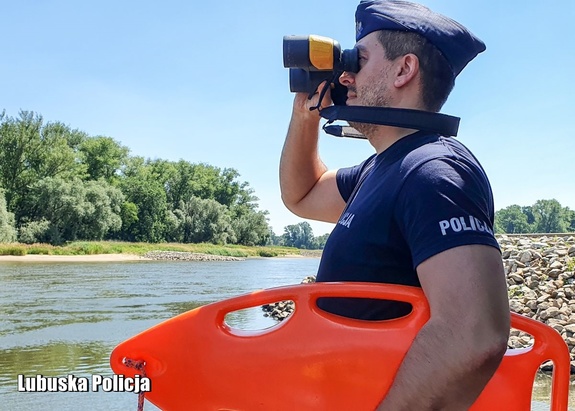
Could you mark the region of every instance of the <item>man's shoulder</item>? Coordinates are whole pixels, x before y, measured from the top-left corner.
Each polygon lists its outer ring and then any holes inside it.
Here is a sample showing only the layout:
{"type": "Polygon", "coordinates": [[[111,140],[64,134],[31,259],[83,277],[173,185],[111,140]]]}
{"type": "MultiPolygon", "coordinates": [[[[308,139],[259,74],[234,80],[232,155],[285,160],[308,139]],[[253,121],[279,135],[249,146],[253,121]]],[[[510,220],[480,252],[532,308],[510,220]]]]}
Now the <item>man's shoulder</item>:
{"type": "Polygon", "coordinates": [[[407,174],[425,164],[431,163],[440,168],[449,167],[449,164],[458,163],[464,163],[481,169],[479,162],[469,149],[456,139],[449,137],[444,137],[438,136],[437,138],[430,141],[415,148],[405,155],[401,162],[402,173],[407,174]]]}
{"type": "Polygon", "coordinates": [[[461,155],[462,156],[473,156],[469,149],[458,140],[452,137],[445,137],[435,135],[437,136],[432,136],[423,144],[416,147],[407,154],[406,157],[414,158],[429,157],[446,157],[448,158],[461,155]]]}

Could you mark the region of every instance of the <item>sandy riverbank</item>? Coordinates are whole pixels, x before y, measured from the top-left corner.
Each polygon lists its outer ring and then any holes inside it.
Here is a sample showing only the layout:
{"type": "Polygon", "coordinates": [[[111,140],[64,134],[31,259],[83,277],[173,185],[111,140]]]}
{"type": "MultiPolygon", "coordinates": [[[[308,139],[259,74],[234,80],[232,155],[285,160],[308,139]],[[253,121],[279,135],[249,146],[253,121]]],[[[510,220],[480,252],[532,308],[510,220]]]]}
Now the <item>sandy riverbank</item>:
{"type": "Polygon", "coordinates": [[[0,256],[0,263],[5,262],[41,262],[45,263],[52,262],[109,262],[130,261],[147,260],[147,259],[137,255],[131,254],[107,254],[85,255],[37,255],[14,256],[8,255],[4,256],[0,256]]]}
{"type": "MultiPolygon", "coordinates": [[[[226,261],[243,260],[246,258],[241,258],[213,255],[201,253],[168,252],[163,251],[161,252],[151,252],[143,256],[132,254],[107,254],[85,255],[60,255],[30,254],[22,256],[4,255],[0,255],[0,264],[4,262],[40,262],[44,263],[57,262],[113,262],[151,260],[176,260],[199,261],[226,261]],[[177,254],[179,258],[173,258],[172,254],[177,254]],[[186,259],[180,256],[185,255],[186,259]],[[161,254],[159,257],[155,254],[161,254]]],[[[321,255],[321,251],[315,250],[308,252],[302,252],[302,254],[285,254],[279,258],[319,258],[321,255]]]]}

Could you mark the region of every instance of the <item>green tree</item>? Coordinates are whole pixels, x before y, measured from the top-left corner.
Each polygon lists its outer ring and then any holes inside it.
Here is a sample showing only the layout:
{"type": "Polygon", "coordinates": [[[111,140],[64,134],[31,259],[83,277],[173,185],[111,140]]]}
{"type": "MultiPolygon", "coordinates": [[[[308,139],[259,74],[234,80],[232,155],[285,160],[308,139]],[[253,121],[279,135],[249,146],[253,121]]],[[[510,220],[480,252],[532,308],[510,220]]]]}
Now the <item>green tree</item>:
{"type": "Polygon", "coordinates": [[[495,217],[495,230],[499,233],[559,233],[575,231],[575,211],[571,210],[567,207],[562,207],[560,203],[555,199],[547,200],[541,199],[531,206],[523,206],[513,205],[501,210],[497,211],[495,217]]]}
{"type": "Polygon", "coordinates": [[[253,192],[248,183],[246,182],[241,183],[235,180],[240,176],[238,171],[232,168],[226,168],[221,171],[217,169],[218,173],[218,177],[214,195],[214,199],[220,203],[229,207],[230,207],[236,204],[245,204],[250,203],[254,200],[258,199],[252,196],[253,192]]]}
{"type": "Polygon", "coordinates": [[[50,243],[52,236],[52,231],[53,233],[51,222],[42,218],[41,220],[37,221],[30,221],[25,223],[21,225],[18,231],[18,241],[22,243],[30,244],[37,243],[50,243]]]}
{"type": "Polygon", "coordinates": [[[66,181],[58,177],[54,178],[50,177],[41,180],[31,186],[28,202],[38,205],[34,210],[34,214],[29,216],[22,226],[20,233],[21,241],[25,242],[38,241],[46,241],[55,244],[81,239],[88,240],[101,240],[111,231],[118,231],[121,226],[121,206],[125,198],[120,190],[111,186],[103,180],[84,182],[79,179],[66,181]]]}
{"type": "Polygon", "coordinates": [[[150,164],[154,173],[161,182],[166,192],[167,199],[170,209],[174,210],[177,209],[182,201],[187,201],[193,196],[201,197],[200,193],[198,173],[201,167],[183,160],[176,162],[170,162],[162,160],[156,160],[150,164]]]}
{"type": "Polygon", "coordinates": [[[20,121],[10,117],[6,117],[5,110],[0,115],[0,186],[4,187],[6,191],[6,198],[8,209],[13,209],[21,190],[32,182],[34,178],[28,166],[31,154],[39,151],[40,146],[39,133],[42,123],[42,118],[26,112],[20,112],[20,121]]]}
{"type": "Polygon", "coordinates": [[[571,210],[567,208],[566,209],[567,218],[569,222],[567,229],[570,232],[575,232],[575,210],[571,210]]]}
{"type": "Polygon", "coordinates": [[[232,217],[232,225],[234,229],[236,240],[238,244],[249,245],[264,245],[268,243],[270,239],[270,228],[267,216],[269,212],[258,210],[257,202],[259,199],[253,195],[253,191],[246,182],[233,186],[234,198],[228,206],[232,217]]]}
{"type": "Polygon", "coordinates": [[[249,209],[244,213],[242,213],[233,217],[231,222],[237,244],[252,246],[257,245],[264,245],[268,243],[270,238],[270,229],[268,223],[266,211],[258,211],[249,209]]]}
{"type": "Polygon", "coordinates": [[[193,216],[203,215],[209,220],[202,223],[209,228],[200,228],[200,222],[194,222],[196,236],[210,238],[209,241],[256,245],[268,243],[271,238],[266,211],[258,210],[258,201],[248,183],[239,181],[239,173],[230,167],[222,169],[206,164],[193,164],[186,161],[148,160],[141,157],[129,157],[129,150],[110,137],[91,137],[60,122],[45,122],[41,116],[33,112],[21,111],[16,119],[0,112],[0,185],[5,188],[6,210],[14,215],[19,236],[27,241],[49,241],[55,243],[77,239],[117,238],[126,240],[155,242],[189,236],[182,229],[187,218],[191,218],[190,210],[194,210],[193,216]],[[197,209],[200,199],[213,201],[200,204],[209,208],[202,211],[197,209]],[[110,185],[119,188],[122,192],[112,189],[110,185]]]}
{"type": "Polygon", "coordinates": [[[24,112],[20,112],[20,120],[5,116],[5,112],[0,113],[0,186],[4,187],[8,210],[14,210],[17,201],[25,195],[24,190],[34,181],[35,177],[30,169],[29,164],[35,160],[31,158],[36,153],[40,151],[40,143],[39,134],[42,123],[42,119],[32,113],[24,112]]]}
{"type": "Polygon", "coordinates": [[[284,245],[291,247],[306,249],[311,249],[315,248],[313,230],[310,224],[306,221],[293,225],[289,225],[284,228],[283,241],[284,245]]]}
{"type": "Polygon", "coordinates": [[[86,167],[88,178],[92,180],[104,179],[108,182],[113,182],[118,178],[118,174],[124,165],[129,155],[129,149],[110,137],[97,136],[85,139],[79,147],[82,159],[86,167]]]}
{"type": "Polygon", "coordinates": [[[522,206],[521,209],[522,213],[526,215],[527,219],[527,223],[531,226],[531,233],[534,228],[535,220],[536,220],[536,216],[534,215],[533,208],[532,206],[522,206]]]}
{"type": "Polygon", "coordinates": [[[561,233],[566,232],[570,222],[569,219],[568,209],[564,209],[558,201],[554,199],[549,200],[538,200],[532,207],[533,213],[535,217],[535,232],[540,233],[561,233]]]}
{"type": "Polygon", "coordinates": [[[143,166],[147,169],[149,174],[161,184],[165,190],[169,208],[173,210],[177,209],[182,201],[186,202],[193,196],[206,199],[209,198],[214,199],[213,195],[217,181],[217,172],[215,168],[199,164],[193,164],[183,160],[175,162],[159,159],[153,160],[145,160],[143,166]]]}
{"type": "Polygon", "coordinates": [[[525,233],[532,232],[532,227],[528,222],[528,215],[525,214],[519,205],[512,205],[500,210],[495,213],[495,231],[498,233],[506,233],[510,234],[519,233],[525,233]]]}
{"type": "Polygon", "coordinates": [[[231,218],[225,206],[212,199],[203,199],[196,197],[191,197],[189,201],[180,203],[180,207],[174,211],[174,215],[177,222],[177,237],[180,242],[189,243],[195,243],[210,242],[216,244],[223,244],[235,242],[234,233],[231,222],[231,218]]]}
{"type": "Polygon", "coordinates": [[[47,220],[50,224],[49,242],[53,244],[60,244],[66,241],[73,241],[78,239],[78,234],[80,230],[85,213],[86,206],[85,201],[85,190],[84,186],[80,180],[68,182],[58,177],[54,178],[49,177],[34,183],[31,187],[28,201],[37,205],[32,221],[47,220]]]}
{"type": "Polygon", "coordinates": [[[205,164],[195,164],[182,160],[175,162],[170,162],[163,160],[155,160],[147,163],[151,167],[151,171],[165,188],[168,201],[172,209],[178,208],[181,201],[187,201],[193,196],[204,199],[212,199],[228,207],[253,201],[252,192],[247,182],[240,183],[237,179],[240,175],[235,169],[227,168],[222,170],[216,167],[205,164]]]}
{"type": "Polygon", "coordinates": [[[59,122],[48,122],[41,127],[40,132],[40,140],[41,144],[39,150],[36,154],[31,156],[31,167],[35,176],[39,179],[47,177],[58,177],[68,180],[76,178],[84,178],[86,175],[86,166],[79,161],[78,149],[87,136],[84,132],[73,130],[68,126],[59,122]]]}
{"type": "Polygon", "coordinates": [[[85,196],[84,200],[85,208],[81,227],[78,234],[79,238],[87,240],[102,240],[109,234],[118,232],[122,226],[122,207],[124,203],[124,195],[119,189],[111,185],[103,179],[96,181],[89,181],[84,183],[85,191],[85,196]]]}
{"type": "MultiPolygon", "coordinates": [[[[186,238],[185,242],[189,242],[189,236],[182,234],[182,223],[188,218],[186,212],[189,208],[184,209],[181,204],[188,204],[192,198],[215,201],[226,208],[226,213],[231,219],[233,233],[229,233],[226,242],[250,245],[264,245],[269,239],[269,227],[267,221],[267,212],[258,210],[257,202],[258,198],[253,195],[253,191],[246,182],[241,183],[237,180],[239,175],[236,170],[227,168],[222,170],[216,167],[204,164],[193,164],[183,160],[176,162],[171,162],[163,160],[144,161],[143,166],[164,187],[170,213],[166,215],[166,238],[174,242],[178,238],[186,238]]],[[[211,215],[215,218],[221,214],[217,212],[211,215]]],[[[223,241],[218,238],[217,242],[223,241]]]]}
{"type": "Polygon", "coordinates": [[[330,234],[328,233],[322,235],[321,236],[315,237],[315,241],[314,241],[317,249],[322,249],[324,248],[328,238],[330,234]]]}
{"type": "Polygon", "coordinates": [[[149,179],[143,180],[132,180],[127,184],[122,187],[128,201],[136,205],[138,213],[136,221],[126,231],[122,231],[127,235],[128,240],[142,242],[160,242],[164,240],[165,236],[165,222],[167,211],[167,203],[165,191],[161,185],[156,181],[149,179]]]}
{"type": "Polygon", "coordinates": [[[126,202],[123,206],[121,214],[123,219],[129,218],[129,223],[122,227],[120,238],[128,241],[147,242],[160,242],[166,240],[166,223],[168,216],[168,205],[166,193],[163,185],[148,162],[140,157],[128,158],[119,182],[119,186],[125,196],[126,202]],[[132,214],[137,211],[137,215],[132,214]]]}
{"type": "Polygon", "coordinates": [[[118,233],[113,233],[109,238],[130,239],[130,233],[134,233],[135,227],[139,220],[138,215],[138,206],[132,202],[128,201],[124,201],[121,206],[120,214],[121,222],[121,231],[118,233]]]}
{"type": "Polygon", "coordinates": [[[67,126],[61,123],[44,123],[43,118],[35,113],[27,111],[21,111],[18,118],[7,117],[4,112],[0,113],[0,185],[4,187],[8,209],[14,212],[18,226],[22,219],[30,214],[30,210],[23,207],[23,202],[28,196],[32,184],[46,177],[57,177],[65,179],[82,178],[85,174],[85,166],[77,159],[77,149],[86,135],[76,130],[72,130],[67,126]]]}
{"type": "Polygon", "coordinates": [[[276,235],[272,228],[273,227],[269,227],[269,234],[268,241],[266,245],[283,246],[284,246],[284,240],[282,235],[276,235]]]}
{"type": "Polygon", "coordinates": [[[0,189],[0,243],[8,243],[16,241],[16,232],[14,214],[7,211],[6,202],[3,189],[0,189]]]}

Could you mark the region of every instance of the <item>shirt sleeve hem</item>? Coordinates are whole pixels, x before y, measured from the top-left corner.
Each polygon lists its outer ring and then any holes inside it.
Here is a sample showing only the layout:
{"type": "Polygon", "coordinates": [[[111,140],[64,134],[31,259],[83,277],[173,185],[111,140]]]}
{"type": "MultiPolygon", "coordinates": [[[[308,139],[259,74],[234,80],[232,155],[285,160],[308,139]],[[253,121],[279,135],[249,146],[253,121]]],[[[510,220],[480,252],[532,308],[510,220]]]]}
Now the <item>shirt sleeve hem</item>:
{"type": "Polygon", "coordinates": [[[491,246],[500,251],[500,247],[496,239],[492,237],[491,238],[483,237],[474,237],[472,238],[467,238],[463,241],[458,239],[453,239],[456,241],[446,241],[438,242],[437,246],[426,250],[413,256],[413,268],[415,269],[426,260],[444,251],[454,248],[467,245],[484,245],[491,246]]]}

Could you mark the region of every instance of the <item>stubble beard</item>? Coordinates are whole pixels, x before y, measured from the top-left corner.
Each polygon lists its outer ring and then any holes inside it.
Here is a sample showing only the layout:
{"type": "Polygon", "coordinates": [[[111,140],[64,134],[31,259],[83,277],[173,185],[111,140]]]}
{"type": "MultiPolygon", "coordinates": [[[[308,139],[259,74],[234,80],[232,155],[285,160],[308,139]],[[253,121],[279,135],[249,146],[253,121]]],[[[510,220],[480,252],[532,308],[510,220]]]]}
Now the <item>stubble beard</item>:
{"type": "MultiPolygon", "coordinates": [[[[377,107],[390,107],[390,102],[388,88],[385,82],[387,78],[386,73],[382,73],[378,81],[366,86],[364,86],[357,88],[354,86],[347,87],[351,90],[358,96],[358,101],[360,106],[377,107]]],[[[353,122],[349,121],[349,125],[367,137],[373,136],[380,126],[381,125],[367,123],[353,122]]]]}

